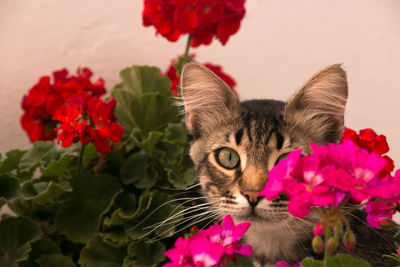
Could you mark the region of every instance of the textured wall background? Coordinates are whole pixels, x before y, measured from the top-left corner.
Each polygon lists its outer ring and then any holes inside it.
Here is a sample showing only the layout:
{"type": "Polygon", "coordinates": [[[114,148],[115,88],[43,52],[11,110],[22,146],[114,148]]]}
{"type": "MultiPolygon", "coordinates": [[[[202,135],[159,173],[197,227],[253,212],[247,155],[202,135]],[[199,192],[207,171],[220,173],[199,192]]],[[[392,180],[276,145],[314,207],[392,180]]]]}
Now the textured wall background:
{"type": "MultiPolygon", "coordinates": [[[[399,109],[400,49],[400,0],[359,0],[347,1],[309,0],[297,1],[247,0],[247,13],[239,33],[233,36],[224,48],[217,41],[208,47],[202,47],[196,50],[198,60],[222,65],[238,82],[238,90],[242,98],[271,98],[286,99],[314,73],[323,67],[335,63],[342,63],[348,74],[350,94],[346,116],[346,125],[356,129],[371,127],[387,136],[392,150],[389,154],[400,163],[400,114],[399,109]]],[[[101,0],[37,0],[33,1],[19,0],[0,0],[0,152],[14,148],[25,148],[29,146],[28,139],[18,123],[21,115],[20,101],[22,97],[40,76],[49,74],[54,70],[66,67],[73,72],[79,66],[90,66],[96,75],[105,78],[108,89],[119,81],[118,73],[122,68],[134,64],[156,65],[165,70],[171,59],[184,51],[184,38],[177,43],[170,43],[161,37],[154,37],[154,28],[144,28],[141,24],[142,0],[121,0],[117,1],[101,0]]]]}

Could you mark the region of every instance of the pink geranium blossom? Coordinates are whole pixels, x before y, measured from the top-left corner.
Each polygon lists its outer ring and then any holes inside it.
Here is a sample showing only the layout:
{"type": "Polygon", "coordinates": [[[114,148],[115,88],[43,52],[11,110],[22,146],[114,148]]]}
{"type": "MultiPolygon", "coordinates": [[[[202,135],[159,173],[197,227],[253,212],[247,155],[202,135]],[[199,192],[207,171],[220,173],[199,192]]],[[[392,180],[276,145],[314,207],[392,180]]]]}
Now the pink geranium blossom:
{"type": "Polygon", "coordinates": [[[313,154],[301,157],[301,150],[292,151],[286,160],[281,161],[269,172],[267,185],[259,194],[271,200],[280,194],[284,191],[289,198],[288,210],[293,216],[300,217],[306,216],[309,212],[312,206],[324,207],[325,206],[335,207],[339,206],[341,202],[351,198],[353,203],[361,203],[372,199],[376,197],[383,197],[390,198],[392,190],[384,190],[391,184],[379,178],[378,175],[385,166],[386,163],[384,159],[375,153],[370,153],[366,150],[359,147],[349,140],[345,140],[342,145],[330,144],[325,146],[321,146],[311,143],[313,154]]]}
{"type": "Polygon", "coordinates": [[[250,257],[252,253],[252,249],[250,245],[244,245],[239,241],[243,236],[250,226],[251,223],[245,222],[235,225],[231,216],[226,214],[220,227],[217,223],[215,223],[207,229],[199,231],[198,233],[186,239],[180,238],[175,242],[175,247],[166,251],[165,254],[172,262],[164,265],[164,267],[176,267],[180,266],[189,267],[213,267],[226,266],[229,259],[236,261],[235,254],[239,254],[250,257]]]}

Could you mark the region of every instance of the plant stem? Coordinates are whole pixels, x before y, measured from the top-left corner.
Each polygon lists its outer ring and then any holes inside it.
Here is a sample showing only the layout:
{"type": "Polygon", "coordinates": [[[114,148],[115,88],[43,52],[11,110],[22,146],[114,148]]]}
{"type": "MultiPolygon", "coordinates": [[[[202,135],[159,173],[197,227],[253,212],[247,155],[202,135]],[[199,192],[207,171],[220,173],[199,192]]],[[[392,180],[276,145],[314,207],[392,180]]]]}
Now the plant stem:
{"type": "Polygon", "coordinates": [[[184,54],[185,60],[188,58],[189,54],[190,46],[192,38],[192,35],[190,34],[189,33],[186,45],[184,54]]]}
{"type": "Polygon", "coordinates": [[[329,239],[331,235],[331,226],[327,225],[325,232],[325,242],[324,255],[324,259],[323,263],[324,262],[323,266],[326,267],[328,266],[328,259],[329,257],[328,248],[327,244],[329,239]]]}
{"type": "Polygon", "coordinates": [[[78,161],[78,174],[83,174],[83,159],[84,151],[86,147],[86,145],[83,145],[81,148],[78,161]]]}

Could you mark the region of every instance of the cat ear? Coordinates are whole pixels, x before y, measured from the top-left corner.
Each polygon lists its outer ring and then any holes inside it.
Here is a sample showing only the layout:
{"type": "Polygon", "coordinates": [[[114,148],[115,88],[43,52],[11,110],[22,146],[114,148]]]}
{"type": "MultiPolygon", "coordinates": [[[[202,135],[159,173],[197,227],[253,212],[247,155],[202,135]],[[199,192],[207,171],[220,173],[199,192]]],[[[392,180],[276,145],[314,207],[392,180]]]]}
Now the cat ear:
{"type": "Polygon", "coordinates": [[[186,122],[189,130],[195,138],[199,137],[204,133],[211,133],[217,127],[233,118],[239,114],[239,100],[226,83],[222,80],[209,69],[197,63],[192,62],[184,65],[181,75],[181,81],[180,85],[182,98],[186,113],[186,122]]]}
{"type": "Polygon", "coordinates": [[[346,102],[348,94],[348,90],[346,74],[340,65],[332,65],[322,70],[311,78],[289,101],[285,109],[284,118],[287,125],[292,133],[303,133],[310,137],[312,141],[322,144],[330,142],[337,142],[341,136],[344,124],[344,115],[346,102]]]}

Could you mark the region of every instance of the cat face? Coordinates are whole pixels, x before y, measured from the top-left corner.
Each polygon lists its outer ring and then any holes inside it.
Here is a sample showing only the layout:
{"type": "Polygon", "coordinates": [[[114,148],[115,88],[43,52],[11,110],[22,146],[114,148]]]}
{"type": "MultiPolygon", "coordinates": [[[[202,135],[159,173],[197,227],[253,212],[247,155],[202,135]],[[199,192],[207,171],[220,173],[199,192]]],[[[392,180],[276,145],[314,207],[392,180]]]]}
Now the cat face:
{"type": "Polygon", "coordinates": [[[181,78],[181,90],[186,113],[187,126],[194,138],[190,151],[202,188],[203,193],[221,215],[230,214],[238,220],[246,220],[253,223],[278,224],[290,218],[287,212],[287,198],[283,195],[271,202],[257,196],[268,180],[268,172],[292,150],[302,148],[304,154],[310,153],[309,142],[324,144],[337,141],[342,133],[344,112],[347,96],[347,85],[345,71],[338,65],[330,66],[313,76],[287,103],[273,100],[253,100],[241,102],[228,86],[208,69],[196,63],[189,63],[184,66],[181,78]]]}

